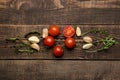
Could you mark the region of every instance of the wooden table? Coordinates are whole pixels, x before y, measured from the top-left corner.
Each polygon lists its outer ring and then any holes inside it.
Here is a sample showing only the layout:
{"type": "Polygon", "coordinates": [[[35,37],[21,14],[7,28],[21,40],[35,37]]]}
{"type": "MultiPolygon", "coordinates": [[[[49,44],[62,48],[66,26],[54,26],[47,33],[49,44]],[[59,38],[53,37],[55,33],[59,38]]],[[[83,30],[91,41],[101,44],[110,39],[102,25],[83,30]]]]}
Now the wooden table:
{"type": "MultiPolygon", "coordinates": [[[[83,32],[92,29],[104,29],[108,31],[114,36],[118,37],[118,42],[120,42],[120,1],[118,0],[107,0],[109,1],[103,0],[95,0],[97,1],[91,0],[64,0],[66,1],[61,4],[66,8],[60,9],[54,9],[50,7],[40,7],[41,4],[44,4],[44,1],[40,0],[18,0],[18,2],[15,0],[1,0],[0,3],[0,80],[120,80],[120,61],[119,63],[120,57],[120,45],[116,45],[106,52],[102,52],[94,54],[95,53],[90,53],[90,54],[82,52],[82,50],[76,50],[74,49],[71,51],[64,49],[64,56],[60,58],[58,58],[54,57],[51,50],[38,53],[34,54],[16,54],[13,48],[9,47],[13,44],[9,43],[6,43],[5,39],[11,37],[20,36],[20,37],[24,36],[24,34],[34,30],[39,31],[41,32],[42,28],[47,27],[52,24],[56,24],[60,26],[61,32],[65,25],[76,25],[80,26],[83,32]]],[[[63,36],[59,34],[59,38],[63,38],[63,36]]],[[[48,6],[50,6],[54,3],[52,3],[48,6]]],[[[45,3],[48,4],[49,2],[45,3]]],[[[54,4],[53,7],[55,7],[54,4]]]]}

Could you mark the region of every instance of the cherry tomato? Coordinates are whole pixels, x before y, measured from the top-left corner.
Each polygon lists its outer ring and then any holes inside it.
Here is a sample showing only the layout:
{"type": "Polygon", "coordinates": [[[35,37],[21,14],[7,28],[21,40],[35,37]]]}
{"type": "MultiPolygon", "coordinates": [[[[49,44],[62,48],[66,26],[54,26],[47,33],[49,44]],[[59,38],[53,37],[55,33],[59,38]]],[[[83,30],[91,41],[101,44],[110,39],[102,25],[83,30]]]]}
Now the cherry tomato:
{"type": "Polygon", "coordinates": [[[66,26],[63,31],[63,35],[66,37],[71,37],[75,35],[75,28],[74,30],[73,26],[69,25],[70,26],[66,26]]]}
{"type": "Polygon", "coordinates": [[[53,53],[56,57],[61,57],[63,54],[63,50],[61,46],[56,46],[55,48],[54,46],[53,53]]]}
{"type": "Polygon", "coordinates": [[[67,48],[71,48],[70,49],[75,47],[76,43],[74,38],[67,38],[65,41],[65,45],[67,48]]]}
{"type": "Polygon", "coordinates": [[[44,40],[44,44],[47,46],[52,47],[54,45],[55,41],[53,37],[49,36],[47,36],[44,40]]]}
{"type": "Polygon", "coordinates": [[[52,36],[58,36],[60,33],[60,28],[56,25],[51,25],[49,29],[49,34],[52,36]]]}

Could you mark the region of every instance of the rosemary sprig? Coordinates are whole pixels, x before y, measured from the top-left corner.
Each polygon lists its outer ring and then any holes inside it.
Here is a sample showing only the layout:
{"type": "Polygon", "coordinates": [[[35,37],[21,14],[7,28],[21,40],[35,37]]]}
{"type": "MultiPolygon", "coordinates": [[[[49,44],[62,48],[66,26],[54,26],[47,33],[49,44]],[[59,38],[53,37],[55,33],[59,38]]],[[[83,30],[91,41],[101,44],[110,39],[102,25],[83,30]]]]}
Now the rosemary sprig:
{"type": "Polygon", "coordinates": [[[18,43],[20,44],[16,44],[14,47],[17,53],[33,53],[37,52],[37,51],[31,48],[30,45],[29,45],[22,43],[18,43]]]}
{"type": "Polygon", "coordinates": [[[106,30],[96,29],[92,29],[94,30],[90,30],[82,34],[81,36],[83,36],[87,34],[92,33],[96,34],[97,33],[102,34],[106,34],[107,36],[108,32],[106,30]]]}
{"type": "Polygon", "coordinates": [[[24,45],[26,44],[21,44],[23,43],[14,45],[15,50],[16,49],[19,49],[26,46],[24,45]]]}

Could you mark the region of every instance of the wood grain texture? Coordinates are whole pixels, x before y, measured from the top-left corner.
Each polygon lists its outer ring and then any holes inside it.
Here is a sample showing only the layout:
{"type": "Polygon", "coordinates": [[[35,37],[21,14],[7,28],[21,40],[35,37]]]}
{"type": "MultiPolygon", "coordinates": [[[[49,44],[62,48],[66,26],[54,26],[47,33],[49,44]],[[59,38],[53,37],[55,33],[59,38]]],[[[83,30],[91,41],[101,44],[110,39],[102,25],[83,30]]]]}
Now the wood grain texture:
{"type": "MultiPolygon", "coordinates": [[[[25,34],[31,31],[37,31],[41,32],[42,29],[46,27],[49,27],[49,25],[9,25],[11,26],[7,25],[8,26],[3,25],[3,27],[1,24],[0,29],[0,34],[1,32],[0,39],[0,59],[57,59],[57,58],[54,57],[52,53],[52,49],[45,49],[48,51],[40,51],[39,53],[33,54],[16,54],[14,48],[9,47],[15,44],[11,43],[6,43],[5,40],[6,38],[15,37],[20,36],[18,37],[23,37],[24,35],[25,34]]],[[[81,51],[81,47],[79,50],[75,48],[76,49],[70,50],[66,50],[68,49],[64,48],[64,56],[61,58],[58,59],[86,59],[90,60],[88,59],[105,59],[112,60],[110,59],[119,60],[120,58],[119,50],[120,46],[119,44],[117,45],[116,45],[107,51],[106,52],[94,53],[85,53],[82,49],[81,51]]],[[[103,29],[109,31],[109,33],[113,36],[117,37],[117,41],[120,42],[120,26],[118,25],[77,25],[80,26],[83,32],[87,31],[91,29],[103,29]]],[[[65,40],[64,39],[64,38],[62,34],[57,37],[57,38],[65,40]]],[[[56,45],[57,44],[63,45],[63,42],[56,41],[56,45]]],[[[62,32],[64,26],[66,25],[59,25],[62,32]]],[[[43,42],[41,40],[41,47],[45,47],[44,46],[44,45],[42,46],[43,42]]],[[[80,43],[76,43],[78,44],[82,46],[80,43]]],[[[78,39],[77,37],[74,38],[78,39]]]]}
{"type": "Polygon", "coordinates": [[[5,61],[1,60],[0,63],[0,80],[119,80],[120,78],[120,62],[116,61],[73,61],[75,60],[69,61],[61,61],[57,60],[53,61],[45,60],[33,60],[27,61],[29,60],[13,60],[9,61],[7,60],[5,61]]]}
{"type": "MultiPolygon", "coordinates": [[[[24,34],[30,31],[36,30],[40,32],[43,27],[48,27],[49,24],[80,24],[84,24],[85,25],[80,25],[82,29],[82,31],[86,31],[90,29],[96,28],[105,29],[109,31],[112,35],[117,37],[120,38],[120,25],[116,25],[116,24],[120,24],[120,0],[59,0],[6,0],[0,0],[0,80],[120,80],[120,61],[116,61],[120,59],[120,45],[117,45],[110,49],[109,51],[95,54],[86,54],[81,51],[77,50],[78,51],[75,50],[69,51],[65,49],[64,56],[61,58],[55,58],[52,54],[52,50],[49,50],[35,54],[17,54],[15,53],[13,48],[9,47],[14,44],[12,43],[6,43],[5,40],[6,38],[18,36],[23,37],[24,34]],[[110,61],[104,61],[106,60],[112,60],[110,61]],[[84,61],[86,60],[91,60],[89,61],[84,61]],[[95,24],[99,24],[100,25],[95,25],[95,24]],[[107,25],[103,25],[103,24],[107,24],[107,25]],[[58,2],[53,2],[56,1],[58,2]],[[39,25],[42,24],[44,25],[39,25]]],[[[60,34],[59,38],[63,38],[60,34]]],[[[63,26],[65,25],[61,25],[61,30],[63,26]]],[[[120,39],[117,40],[120,42],[120,39]]]]}
{"type": "Polygon", "coordinates": [[[4,0],[6,1],[2,0],[0,2],[0,24],[39,24],[37,25],[42,24],[120,24],[120,4],[119,6],[120,2],[119,0],[61,0],[61,2],[54,2],[54,0],[4,0]]]}

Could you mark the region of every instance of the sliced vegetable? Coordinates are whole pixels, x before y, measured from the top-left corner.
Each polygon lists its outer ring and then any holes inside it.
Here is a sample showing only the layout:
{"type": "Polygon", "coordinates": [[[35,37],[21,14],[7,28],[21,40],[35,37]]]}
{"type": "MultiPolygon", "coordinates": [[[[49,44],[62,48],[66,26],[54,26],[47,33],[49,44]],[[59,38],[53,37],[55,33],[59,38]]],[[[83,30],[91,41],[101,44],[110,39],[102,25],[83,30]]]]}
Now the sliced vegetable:
{"type": "Polygon", "coordinates": [[[63,31],[63,35],[68,38],[69,37],[73,37],[75,34],[75,28],[74,30],[73,26],[69,25],[70,26],[66,26],[63,31]]]}

